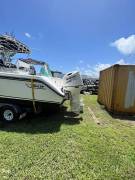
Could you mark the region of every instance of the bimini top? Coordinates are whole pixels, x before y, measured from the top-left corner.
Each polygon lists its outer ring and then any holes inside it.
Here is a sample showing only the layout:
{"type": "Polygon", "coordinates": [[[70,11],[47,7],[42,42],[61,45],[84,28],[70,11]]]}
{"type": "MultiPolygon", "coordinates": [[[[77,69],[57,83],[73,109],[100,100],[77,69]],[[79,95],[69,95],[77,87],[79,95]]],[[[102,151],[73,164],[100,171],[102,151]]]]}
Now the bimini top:
{"type": "Polygon", "coordinates": [[[47,63],[42,61],[36,60],[29,58],[25,59],[19,59],[19,60],[28,64],[39,65],[44,66],[42,65],[47,65],[47,63]]]}
{"type": "Polygon", "coordinates": [[[21,53],[27,53],[29,54],[31,52],[29,48],[24,44],[17,40],[15,39],[17,38],[7,35],[0,35],[0,52],[6,52],[21,53]]]}

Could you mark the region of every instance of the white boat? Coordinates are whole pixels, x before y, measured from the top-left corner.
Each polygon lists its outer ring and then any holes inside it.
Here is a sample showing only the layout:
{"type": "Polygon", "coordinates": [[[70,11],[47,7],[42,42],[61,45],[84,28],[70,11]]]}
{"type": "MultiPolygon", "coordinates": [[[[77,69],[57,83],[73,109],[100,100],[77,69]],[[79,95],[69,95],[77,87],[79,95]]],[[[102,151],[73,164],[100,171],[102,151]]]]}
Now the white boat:
{"type": "MultiPolygon", "coordinates": [[[[67,98],[67,93],[71,95],[71,89],[78,87],[79,88],[82,84],[81,77],[80,79],[79,73],[75,72],[76,73],[70,73],[65,76],[63,82],[63,79],[55,78],[50,75],[49,74],[49,70],[47,64],[44,62],[31,59],[22,59],[18,60],[17,65],[12,65],[12,57],[17,53],[31,53],[28,47],[15,39],[16,38],[9,36],[5,35],[0,37],[0,107],[4,108],[3,107],[3,103],[7,107],[8,105],[8,111],[10,106],[11,105],[17,109],[17,111],[20,111],[21,107],[25,107],[25,109],[28,107],[33,107],[34,111],[36,111],[45,105],[53,107],[53,105],[59,105],[63,103],[67,98]],[[45,73],[36,74],[35,70],[31,71],[33,66],[31,66],[32,64],[36,65],[37,64],[42,65],[44,72],[48,74],[48,75],[43,74],[45,73]],[[72,87],[71,84],[72,78],[73,80],[72,87]],[[69,83],[70,88],[67,89],[69,83]],[[70,89],[70,93],[69,90],[70,89]]],[[[12,113],[11,110],[4,116],[4,110],[3,112],[3,116],[5,120],[13,118],[9,117],[12,113]]]]}

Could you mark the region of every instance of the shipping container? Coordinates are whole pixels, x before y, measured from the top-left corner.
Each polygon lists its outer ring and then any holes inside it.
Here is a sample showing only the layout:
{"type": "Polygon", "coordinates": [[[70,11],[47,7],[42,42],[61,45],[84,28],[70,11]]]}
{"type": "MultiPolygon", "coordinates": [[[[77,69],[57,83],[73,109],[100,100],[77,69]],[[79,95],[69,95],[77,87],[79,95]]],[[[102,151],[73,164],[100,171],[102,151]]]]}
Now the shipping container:
{"type": "Polygon", "coordinates": [[[115,65],[100,72],[99,86],[98,95],[98,102],[106,107],[107,110],[114,113],[119,114],[134,114],[135,116],[135,65],[115,65]]]}

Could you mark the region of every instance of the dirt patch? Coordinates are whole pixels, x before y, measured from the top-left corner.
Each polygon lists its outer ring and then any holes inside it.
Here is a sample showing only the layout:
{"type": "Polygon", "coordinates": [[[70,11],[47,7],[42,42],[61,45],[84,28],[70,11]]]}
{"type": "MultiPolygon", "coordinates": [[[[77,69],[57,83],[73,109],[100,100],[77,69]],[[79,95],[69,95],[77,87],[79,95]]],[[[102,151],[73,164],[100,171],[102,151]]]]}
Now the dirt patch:
{"type": "Polygon", "coordinates": [[[88,110],[93,119],[96,124],[101,125],[101,122],[99,120],[99,118],[98,120],[96,116],[90,107],[88,107],[88,110]]]}

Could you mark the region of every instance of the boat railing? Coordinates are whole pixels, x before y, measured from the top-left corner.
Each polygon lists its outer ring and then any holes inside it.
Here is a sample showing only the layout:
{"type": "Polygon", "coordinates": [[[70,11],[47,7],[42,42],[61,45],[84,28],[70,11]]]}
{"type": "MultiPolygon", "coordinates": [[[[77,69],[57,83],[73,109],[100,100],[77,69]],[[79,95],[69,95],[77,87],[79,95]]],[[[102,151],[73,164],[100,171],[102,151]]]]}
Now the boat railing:
{"type": "Polygon", "coordinates": [[[2,66],[0,66],[0,72],[11,72],[12,73],[17,71],[17,69],[16,68],[12,68],[8,67],[9,68],[2,66]]]}

